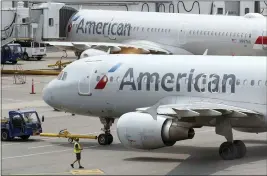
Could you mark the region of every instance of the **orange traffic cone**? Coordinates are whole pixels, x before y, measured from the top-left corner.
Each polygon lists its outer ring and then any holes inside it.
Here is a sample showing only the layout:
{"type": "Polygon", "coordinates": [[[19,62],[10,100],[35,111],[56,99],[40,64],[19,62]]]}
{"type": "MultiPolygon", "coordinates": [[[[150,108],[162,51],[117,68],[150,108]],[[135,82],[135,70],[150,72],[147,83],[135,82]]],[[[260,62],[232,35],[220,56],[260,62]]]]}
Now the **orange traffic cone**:
{"type": "Polygon", "coordinates": [[[29,94],[35,94],[34,89],[34,80],[32,78],[32,80],[31,93],[29,94]]]}

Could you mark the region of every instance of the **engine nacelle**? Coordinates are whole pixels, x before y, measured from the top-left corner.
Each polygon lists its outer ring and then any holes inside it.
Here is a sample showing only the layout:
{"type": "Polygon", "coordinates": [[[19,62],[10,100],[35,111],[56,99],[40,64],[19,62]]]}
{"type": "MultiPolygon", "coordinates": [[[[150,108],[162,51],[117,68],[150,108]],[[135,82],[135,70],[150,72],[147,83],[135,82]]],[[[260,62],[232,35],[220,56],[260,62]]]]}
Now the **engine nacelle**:
{"type": "Polygon", "coordinates": [[[157,120],[154,120],[150,114],[137,112],[130,112],[122,115],[119,119],[117,123],[117,134],[120,141],[125,147],[140,149],[155,149],[174,145],[178,141],[187,139],[191,139],[194,137],[195,133],[193,128],[184,127],[178,123],[172,121],[172,119],[168,119],[163,116],[158,115],[157,120]]]}
{"type": "Polygon", "coordinates": [[[80,56],[80,58],[83,58],[93,56],[103,55],[107,55],[110,53],[101,50],[90,48],[92,49],[88,49],[82,52],[80,56]]]}

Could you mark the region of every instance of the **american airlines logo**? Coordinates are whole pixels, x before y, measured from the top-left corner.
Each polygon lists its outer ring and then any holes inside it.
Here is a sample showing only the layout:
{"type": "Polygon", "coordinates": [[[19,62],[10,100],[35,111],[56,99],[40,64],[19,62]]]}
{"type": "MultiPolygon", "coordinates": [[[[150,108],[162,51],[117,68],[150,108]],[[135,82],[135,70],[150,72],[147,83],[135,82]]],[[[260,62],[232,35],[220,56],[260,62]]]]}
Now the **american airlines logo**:
{"type": "Polygon", "coordinates": [[[198,74],[194,74],[195,69],[191,69],[189,74],[187,73],[179,73],[176,75],[172,73],[167,73],[161,76],[156,72],[152,73],[146,72],[140,72],[136,82],[134,73],[133,68],[129,68],[123,77],[119,87],[119,91],[125,89],[125,87],[129,87],[133,90],[143,90],[145,85],[146,90],[149,91],[153,88],[154,91],[159,91],[160,86],[164,91],[170,92],[177,91],[177,92],[181,91],[181,84],[187,84],[186,88],[189,93],[194,90],[197,92],[206,92],[207,87],[209,92],[217,92],[221,91],[223,93],[227,92],[227,87],[229,87],[231,93],[235,93],[235,88],[236,76],[233,74],[224,74],[220,76],[216,74],[206,74],[202,73],[198,74]],[[187,83],[181,82],[187,79],[187,83]],[[146,81],[142,80],[146,79],[146,81]]]}
{"type": "Polygon", "coordinates": [[[79,22],[77,29],[76,28],[76,33],[90,34],[94,34],[103,35],[106,37],[113,36],[130,36],[131,28],[131,24],[129,23],[124,23],[108,22],[103,22],[87,21],[86,22],[84,18],[79,22]]]}

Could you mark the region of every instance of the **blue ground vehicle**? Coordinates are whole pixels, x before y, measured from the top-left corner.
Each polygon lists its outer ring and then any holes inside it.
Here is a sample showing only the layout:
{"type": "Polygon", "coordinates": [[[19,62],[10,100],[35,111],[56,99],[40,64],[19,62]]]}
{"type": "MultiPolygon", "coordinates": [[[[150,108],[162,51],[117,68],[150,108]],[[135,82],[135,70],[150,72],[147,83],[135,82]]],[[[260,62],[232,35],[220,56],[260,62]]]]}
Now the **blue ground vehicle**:
{"type": "Polygon", "coordinates": [[[23,52],[20,44],[16,43],[9,43],[11,44],[7,44],[1,47],[1,63],[3,64],[7,62],[12,62],[10,63],[16,64],[18,59],[22,59],[23,55],[23,52]]]}
{"type": "MultiPolygon", "coordinates": [[[[1,119],[1,140],[4,141],[10,140],[16,137],[20,137],[21,139],[26,140],[31,136],[38,135],[43,132],[42,131],[42,126],[38,114],[35,110],[19,110],[15,111],[9,111],[9,118],[7,118],[1,119]]],[[[42,123],[44,120],[44,116],[42,116],[42,123]]]]}

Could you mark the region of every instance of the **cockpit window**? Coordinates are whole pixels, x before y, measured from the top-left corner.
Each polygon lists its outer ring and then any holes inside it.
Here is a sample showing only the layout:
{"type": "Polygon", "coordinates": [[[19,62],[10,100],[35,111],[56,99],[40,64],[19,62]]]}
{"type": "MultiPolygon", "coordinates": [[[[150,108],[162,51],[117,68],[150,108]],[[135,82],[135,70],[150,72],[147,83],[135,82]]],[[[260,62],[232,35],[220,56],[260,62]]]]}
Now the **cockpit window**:
{"type": "Polygon", "coordinates": [[[67,77],[67,72],[64,72],[62,78],[62,80],[65,80],[67,77]]]}
{"type": "Polygon", "coordinates": [[[60,80],[66,80],[67,76],[67,72],[62,71],[58,76],[57,79],[60,80]]]}
{"type": "Polygon", "coordinates": [[[60,73],[57,78],[59,80],[60,80],[63,74],[63,72],[60,72],[60,73]]]}

